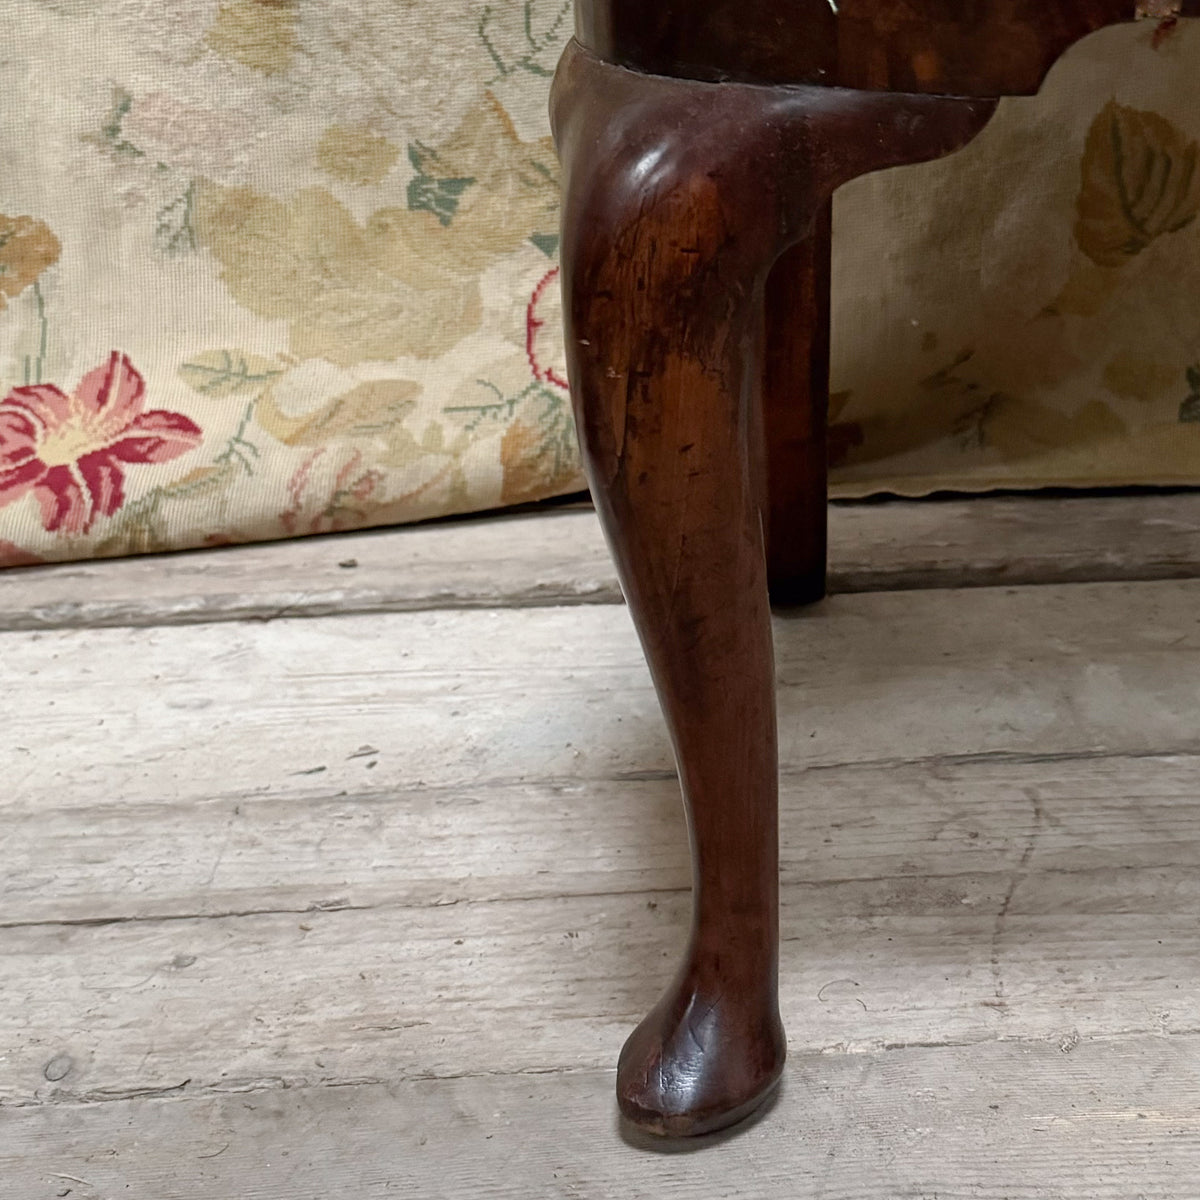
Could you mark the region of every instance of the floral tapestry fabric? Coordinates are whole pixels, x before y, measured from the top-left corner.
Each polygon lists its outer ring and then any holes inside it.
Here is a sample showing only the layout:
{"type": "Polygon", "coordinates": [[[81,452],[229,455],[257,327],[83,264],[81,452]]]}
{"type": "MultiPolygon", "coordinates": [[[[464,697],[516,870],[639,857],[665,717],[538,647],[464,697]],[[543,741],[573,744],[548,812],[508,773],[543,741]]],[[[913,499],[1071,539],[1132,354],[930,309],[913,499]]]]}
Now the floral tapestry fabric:
{"type": "Polygon", "coordinates": [[[0,562],[6,564],[171,549],[353,528],[497,507],[583,488],[562,357],[557,276],[559,174],[545,114],[549,78],[570,29],[570,3],[430,4],[417,0],[7,0],[0,88],[5,169],[0,185],[0,562]]]}
{"type": "MultiPolygon", "coordinates": [[[[571,26],[570,0],[160,0],[8,0],[0,78],[4,171],[0,184],[0,565],[228,543],[409,521],[543,498],[583,487],[563,362],[557,268],[559,175],[545,113],[550,74],[571,26]]],[[[1200,482],[1200,94],[1200,22],[1109,29],[1072,49],[1037,97],[1006,101],[989,129],[952,159],[856,181],[838,195],[835,220],[833,453],[835,494],[1057,484],[1200,482]]]]}
{"type": "Polygon", "coordinates": [[[841,495],[882,489],[916,496],[938,489],[1200,483],[1200,148],[1200,20],[1109,27],[1078,44],[1057,63],[1037,97],[1007,99],[977,140],[949,159],[854,181],[835,200],[834,362],[831,403],[834,476],[841,495]]]}

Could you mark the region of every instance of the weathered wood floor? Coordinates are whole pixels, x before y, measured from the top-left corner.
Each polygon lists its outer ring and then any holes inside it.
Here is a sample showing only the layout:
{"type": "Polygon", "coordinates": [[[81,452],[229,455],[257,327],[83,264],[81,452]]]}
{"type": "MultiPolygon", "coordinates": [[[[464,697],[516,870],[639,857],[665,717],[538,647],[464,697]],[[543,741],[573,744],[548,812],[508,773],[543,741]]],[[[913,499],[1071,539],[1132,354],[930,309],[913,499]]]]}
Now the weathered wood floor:
{"type": "Polygon", "coordinates": [[[792,1050],[784,1090],[765,1120],[694,1152],[660,1153],[619,1129],[611,1096],[616,1051],[673,969],[688,917],[686,841],[665,731],[591,512],[570,511],[143,560],[0,574],[0,896],[0,1200],[314,1200],[478,1197],[1015,1200],[1197,1200],[1200,1183],[1200,496],[840,506],[833,514],[834,578],[846,592],[776,624],[783,783],[783,1004],[792,1050]]]}

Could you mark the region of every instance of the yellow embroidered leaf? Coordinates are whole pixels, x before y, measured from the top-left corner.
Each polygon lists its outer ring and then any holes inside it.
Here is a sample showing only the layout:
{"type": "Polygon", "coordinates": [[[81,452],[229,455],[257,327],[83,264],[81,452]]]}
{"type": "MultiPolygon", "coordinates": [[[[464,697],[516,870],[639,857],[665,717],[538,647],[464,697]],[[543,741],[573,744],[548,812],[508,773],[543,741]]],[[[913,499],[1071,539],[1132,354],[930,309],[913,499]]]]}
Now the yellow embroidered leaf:
{"type": "Polygon", "coordinates": [[[1167,397],[1175,397],[1179,390],[1179,365],[1157,359],[1147,352],[1126,348],[1118,351],[1106,364],[1103,375],[1104,384],[1114,395],[1149,404],[1167,397]]]}
{"type": "Polygon", "coordinates": [[[333,399],[316,411],[297,416],[289,416],[279,406],[270,389],[264,394],[256,410],[256,419],[265,430],[287,445],[321,446],[340,437],[386,435],[412,410],[415,398],[421,391],[420,385],[410,380],[381,379],[362,383],[333,399]]]}
{"type": "Polygon", "coordinates": [[[1093,262],[1077,259],[1067,280],[1058,294],[1040,313],[1040,317],[1074,316],[1090,318],[1100,313],[1121,291],[1122,277],[1107,266],[1100,266],[1093,262]]]}
{"type": "Polygon", "coordinates": [[[0,215],[0,312],[6,307],[7,299],[14,298],[36,281],[43,271],[57,262],[61,251],[60,241],[45,223],[27,216],[11,217],[0,215]]]}
{"type": "Polygon", "coordinates": [[[503,472],[501,499],[502,504],[517,504],[541,498],[550,493],[551,481],[544,456],[540,454],[541,432],[536,426],[515,420],[506,430],[501,443],[501,461],[503,472]]]}
{"type": "Polygon", "coordinates": [[[509,425],[501,441],[501,463],[503,472],[501,494],[501,504],[519,504],[560,494],[579,484],[579,467],[576,455],[561,453],[560,433],[519,418],[509,425]]]}
{"type": "MultiPolygon", "coordinates": [[[[407,150],[416,175],[393,197],[405,204],[390,203],[361,217],[325,187],[306,187],[283,198],[198,178],[193,194],[192,225],[198,245],[211,251],[220,264],[222,279],[238,302],[261,316],[290,322],[290,351],[299,358],[322,358],[345,368],[367,360],[388,362],[400,357],[437,358],[481,326],[484,310],[481,282],[490,266],[528,242],[532,234],[556,226],[560,187],[551,138],[523,141],[505,110],[489,95],[445,142],[430,146],[413,142],[407,150]]],[[[356,165],[326,157],[322,166],[370,177],[387,163],[387,146],[358,144],[356,165]]]]}
{"type": "Polygon", "coordinates": [[[195,391],[210,397],[222,397],[262,387],[282,373],[282,368],[268,359],[235,350],[213,350],[199,353],[179,367],[179,375],[195,391]]]}
{"type": "Polygon", "coordinates": [[[1155,238],[1184,229],[1200,211],[1200,147],[1160,114],[1124,107],[1111,100],[1095,119],[1088,134],[1082,165],[1082,181],[1076,204],[1075,238],[1083,252],[1101,267],[1117,267],[1146,248],[1155,238]]]}
{"type": "Polygon", "coordinates": [[[278,74],[288,67],[298,47],[297,25],[299,16],[299,0],[223,0],[208,34],[209,45],[220,54],[267,75],[278,74]]]}
{"type": "Polygon", "coordinates": [[[1128,433],[1127,426],[1118,413],[1099,400],[1088,401],[1071,413],[1063,412],[1053,406],[1031,398],[1004,396],[988,415],[985,444],[996,450],[1009,462],[1044,455],[1051,451],[1096,446],[1118,441],[1128,433]]]}
{"type": "Polygon", "coordinates": [[[424,214],[393,208],[378,209],[361,225],[348,208],[323,188],[304,188],[285,201],[242,187],[228,188],[202,180],[197,183],[193,221],[199,244],[212,251],[222,266],[222,279],[238,302],[260,315],[290,322],[290,351],[300,358],[322,358],[345,367],[367,360],[388,361],[407,355],[434,357],[447,351],[481,324],[483,309],[479,277],[494,256],[475,255],[471,269],[453,269],[453,255],[463,253],[456,234],[430,233],[424,214]]]}
{"type": "Polygon", "coordinates": [[[320,168],[328,174],[349,183],[367,185],[381,183],[399,159],[400,150],[385,137],[364,126],[348,126],[336,124],[326,129],[317,147],[317,161],[320,168]]]}
{"type": "Polygon", "coordinates": [[[165,499],[178,495],[207,494],[218,480],[223,480],[227,472],[222,467],[207,465],[194,468],[170,484],[164,485],[158,490],[165,499]]]}

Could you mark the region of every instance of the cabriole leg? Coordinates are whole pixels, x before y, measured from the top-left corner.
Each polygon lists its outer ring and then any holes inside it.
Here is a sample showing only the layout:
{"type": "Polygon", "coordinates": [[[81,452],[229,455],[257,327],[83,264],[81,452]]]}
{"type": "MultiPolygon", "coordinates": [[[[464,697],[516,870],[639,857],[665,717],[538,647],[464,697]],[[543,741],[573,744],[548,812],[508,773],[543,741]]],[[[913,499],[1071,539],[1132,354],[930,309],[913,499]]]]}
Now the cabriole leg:
{"type": "MultiPolygon", "coordinates": [[[[810,374],[810,364],[795,358],[768,370],[763,353],[768,274],[779,256],[806,237],[837,184],[868,169],[946,152],[983,124],[990,105],[878,94],[709,84],[641,75],[607,64],[572,44],[557,75],[551,111],[566,180],[562,254],[568,364],[585,467],[673,740],[691,836],[694,871],[693,924],[683,963],[659,1004],[629,1037],[618,1064],[617,1097],[625,1115],[649,1131],[669,1135],[701,1134],[735,1122],[763,1101],[781,1074],[786,1047],[777,1007],[778,885],[775,695],[764,528],[770,518],[763,431],[782,428],[761,406],[764,377],[779,390],[810,374]]],[[[779,275],[789,295],[803,276],[779,275]]]]}

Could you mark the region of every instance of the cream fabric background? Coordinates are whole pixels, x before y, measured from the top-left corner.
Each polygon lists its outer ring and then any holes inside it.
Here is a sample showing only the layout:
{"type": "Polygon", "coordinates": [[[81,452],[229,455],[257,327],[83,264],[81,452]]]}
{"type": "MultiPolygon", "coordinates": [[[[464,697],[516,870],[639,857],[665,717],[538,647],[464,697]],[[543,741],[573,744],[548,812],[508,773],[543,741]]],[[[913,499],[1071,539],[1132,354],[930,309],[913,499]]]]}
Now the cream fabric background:
{"type": "Polygon", "coordinates": [[[917,495],[939,488],[1033,487],[1047,485],[1200,483],[1200,137],[1200,21],[1163,28],[1145,24],[1109,28],[1078,44],[1055,66],[1038,97],[1005,99],[994,119],[975,141],[950,159],[859,179],[836,197],[833,401],[836,484],[841,495],[881,488],[917,495]]]}
{"type": "MultiPolygon", "coordinates": [[[[558,176],[544,112],[550,75],[571,23],[565,0],[5,0],[0,181],[0,563],[189,547],[414,520],[569,492],[582,487],[562,363],[556,265],[558,176]]],[[[1074,48],[1035,99],[1007,101],[983,136],[951,160],[856,181],[836,200],[834,438],[837,494],[1072,483],[1196,481],[1200,466],[1200,177],[1199,28],[1183,24],[1169,32],[1146,25],[1109,30],[1074,48]]]]}

